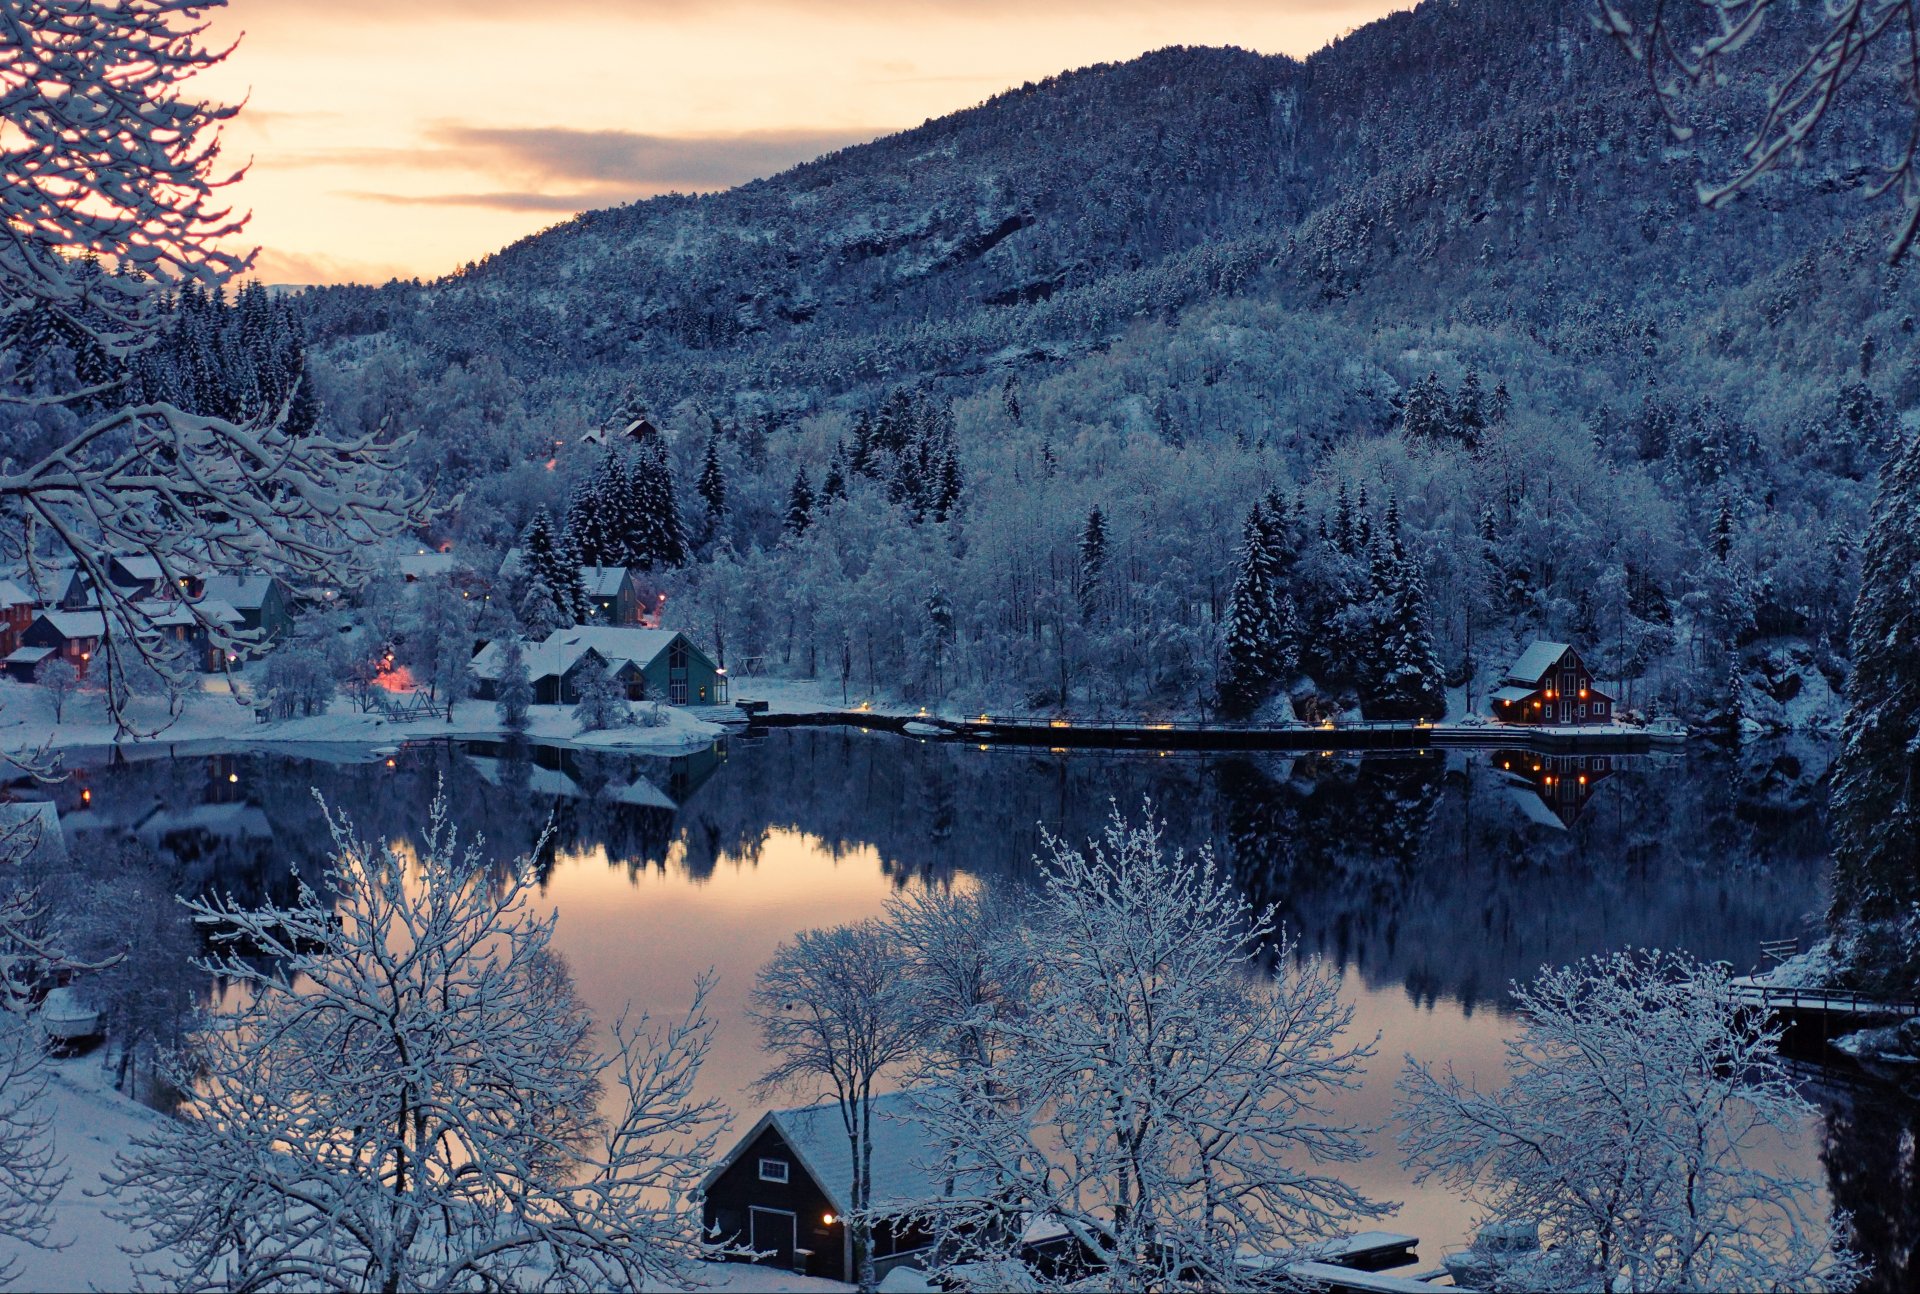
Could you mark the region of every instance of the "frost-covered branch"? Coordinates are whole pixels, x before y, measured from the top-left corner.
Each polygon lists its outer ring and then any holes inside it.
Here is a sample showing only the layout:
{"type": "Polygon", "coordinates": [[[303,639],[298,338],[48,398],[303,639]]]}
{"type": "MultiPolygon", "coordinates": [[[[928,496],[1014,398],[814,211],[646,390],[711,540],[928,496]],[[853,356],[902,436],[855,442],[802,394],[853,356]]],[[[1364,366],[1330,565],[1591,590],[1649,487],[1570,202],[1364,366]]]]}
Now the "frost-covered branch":
{"type": "Polygon", "coordinates": [[[1388,1211],[1320,1168],[1360,1160],[1365,1146],[1328,1108],[1328,1097],[1355,1085],[1372,1045],[1346,1042],[1352,1011],[1338,1000],[1338,979],[1316,960],[1302,958],[1221,879],[1209,852],[1192,861],[1164,848],[1149,804],[1145,822],[1131,826],[1115,812],[1104,838],[1083,853],[1049,836],[1043,893],[1016,945],[1030,977],[1017,1007],[994,1013],[1000,1053],[989,1066],[965,1060],[934,1068],[926,1088],[933,1143],[942,1148],[941,1174],[954,1192],[931,1208],[952,1263],[992,1261],[1002,1280],[1033,1287],[1075,1283],[1089,1272],[1073,1263],[1054,1271],[1027,1261],[1020,1241],[1036,1227],[1069,1235],[1106,1288],[1241,1288],[1278,1282],[1281,1265],[1358,1220],[1388,1211]],[[1279,970],[1269,974],[1259,959],[1277,946],[1279,970]]]}
{"type": "Polygon", "coordinates": [[[1537,1222],[1550,1249],[1510,1275],[1528,1288],[1636,1291],[1707,1289],[1787,1290],[1851,1288],[1862,1270],[1842,1243],[1845,1219],[1824,1216],[1816,1184],[1767,1163],[1770,1142],[1791,1138],[1811,1110],[1796,1092],[1777,1053],[1779,1030],[1732,1001],[1725,968],[1656,952],[1615,954],[1544,972],[1513,992],[1526,1024],[1507,1045],[1507,1083],[1491,1092],[1409,1059],[1402,1083],[1402,1150],[1421,1181],[1434,1177],[1464,1191],[1495,1220],[1537,1222]]]}
{"type": "MultiPolygon", "coordinates": [[[[1771,72],[1765,107],[1745,142],[1739,166],[1725,180],[1700,186],[1700,199],[1709,206],[1720,206],[1753,186],[1760,178],[1802,155],[1849,85],[1880,51],[1906,103],[1900,142],[1867,189],[1869,199],[1894,193],[1902,209],[1890,246],[1890,259],[1901,260],[1920,231],[1920,5],[1916,0],[1830,0],[1816,19],[1816,37],[1803,53],[1771,72]]],[[[1687,140],[1693,133],[1684,120],[1687,94],[1723,84],[1734,61],[1758,41],[1770,13],[1790,7],[1773,0],[1651,0],[1641,21],[1629,0],[1599,0],[1595,22],[1645,68],[1651,91],[1676,139],[1687,140]]],[[[1781,20],[1797,22],[1797,13],[1781,20]]]]}
{"type": "Polygon", "coordinates": [[[344,819],[329,815],[336,851],[326,879],[333,903],[303,884],[293,907],[252,910],[213,900],[189,905],[228,950],[207,964],[240,988],[245,1006],[204,1023],[169,1077],[195,1093],[180,1118],[139,1139],[109,1180],[124,1218],[144,1232],[149,1279],[169,1287],[244,1289],[603,1289],[676,1282],[700,1247],[687,1199],[723,1124],[715,1103],[694,1099],[693,1082],[711,1035],[700,981],[690,1013],[678,1022],[619,1024],[612,1056],[595,1054],[591,1022],[564,963],[549,947],[555,919],[527,911],[535,880],[529,858],[496,870],[456,840],[442,797],[417,848],[360,842],[344,819]]]}

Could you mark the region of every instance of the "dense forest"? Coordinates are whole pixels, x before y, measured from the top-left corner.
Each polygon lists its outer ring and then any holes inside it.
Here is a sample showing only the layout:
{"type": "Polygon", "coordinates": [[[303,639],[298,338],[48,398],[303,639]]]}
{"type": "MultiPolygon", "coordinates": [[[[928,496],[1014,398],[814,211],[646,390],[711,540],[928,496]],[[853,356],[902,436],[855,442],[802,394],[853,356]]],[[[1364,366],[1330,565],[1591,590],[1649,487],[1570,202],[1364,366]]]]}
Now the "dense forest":
{"type": "Polygon", "coordinates": [[[855,691],[977,707],[1161,713],[1214,706],[1240,605],[1266,607],[1257,687],[1237,707],[1406,712],[1483,702],[1488,680],[1533,636],[1576,642],[1629,709],[1773,724],[1830,724],[1848,672],[1846,630],[1872,477],[1920,400],[1910,270],[1885,263],[1884,211],[1864,201],[1868,162],[1884,153],[1874,82],[1829,123],[1812,161],[1709,213],[1694,186],[1723,171],[1763,82],[1736,78],[1702,106],[1693,141],[1679,145],[1648,99],[1644,77],[1573,0],[1436,0],[1368,26],[1304,61],[1231,49],[1170,49],[1021,86],[974,108],[721,194],[663,198],[583,215],[438,282],[305,291],[296,298],[324,416],[345,429],[418,428],[417,471],[453,500],[441,534],[481,560],[512,545],[540,512],[581,522],[583,547],[608,551],[593,483],[664,470],[679,527],[639,545],[669,595],[666,615],[745,669],[825,678],[855,691]],[[644,419],[645,444],[609,450],[607,436],[644,419]],[[1245,592],[1254,529],[1264,593],[1245,592]]]}

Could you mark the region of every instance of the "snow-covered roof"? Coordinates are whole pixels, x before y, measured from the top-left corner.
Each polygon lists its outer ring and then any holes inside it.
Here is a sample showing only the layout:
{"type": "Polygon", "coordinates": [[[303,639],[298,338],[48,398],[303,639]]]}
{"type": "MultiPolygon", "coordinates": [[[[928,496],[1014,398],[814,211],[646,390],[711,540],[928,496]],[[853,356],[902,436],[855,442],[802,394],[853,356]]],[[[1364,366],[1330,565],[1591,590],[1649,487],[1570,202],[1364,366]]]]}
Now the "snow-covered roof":
{"type": "Polygon", "coordinates": [[[621,626],[578,626],[554,631],[543,645],[568,644],[591,646],[613,667],[630,660],[645,669],[680,635],[679,631],[621,626]]]}
{"type": "Polygon", "coordinates": [[[1524,700],[1533,694],[1534,689],[1517,686],[1506,686],[1492,693],[1492,699],[1497,702],[1515,703],[1524,700]]]}
{"type": "Polygon", "coordinates": [[[621,566],[582,566],[581,573],[588,595],[597,598],[616,598],[628,576],[628,568],[621,566]]]}
{"type": "Polygon", "coordinates": [[[273,583],[273,576],[262,573],[220,574],[207,576],[204,582],[203,598],[224,602],[232,607],[243,610],[258,610],[262,608],[273,583]]]}
{"type": "Polygon", "coordinates": [[[1507,673],[1508,680],[1526,682],[1538,682],[1570,649],[1570,644],[1549,642],[1541,640],[1535,642],[1516,660],[1507,673]]]}
{"type": "Polygon", "coordinates": [[[34,600],[26,590],[12,580],[0,579],[0,607],[31,605],[34,600]]]}
{"type": "MultiPolygon", "coordinates": [[[[523,653],[530,680],[562,676],[572,670],[582,657],[594,652],[594,648],[586,643],[556,641],[561,636],[557,633],[544,642],[536,644],[523,644],[523,653]]],[[[490,643],[475,656],[468,667],[477,678],[493,680],[499,677],[505,653],[504,642],[490,643]]]]}
{"type": "Polygon", "coordinates": [[[0,803],[0,862],[64,863],[69,857],[56,805],[46,801],[0,803]]]}
{"type": "Polygon", "coordinates": [[[105,619],[102,612],[95,610],[65,611],[55,610],[42,610],[36,617],[36,621],[44,620],[65,639],[98,638],[105,634],[105,619]]]}
{"type": "Polygon", "coordinates": [[[120,568],[135,580],[150,583],[158,582],[164,578],[159,561],[150,554],[128,554],[118,556],[114,559],[120,568]]]}
{"type": "Polygon", "coordinates": [[[199,804],[182,809],[156,811],[139,822],[137,829],[139,834],[148,836],[187,831],[202,831],[213,836],[271,840],[275,836],[270,820],[260,807],[244,803],[199,804]]]}
{"type": "Polygon", "coordinates": [[[48,647],[20,647],[5,658],[5,664],[16,665],[29,665],[36,664],[54,654],[56,649],[48,647]]]}
{"type": "Polygon", "coordinates": [[[454,554],[442,552],[424,552],[400,555],[395,563],[403,576],[412,579],[450,574],[459,563],[454,554]]]}
{"type": "Polygon", "coordinates": [[[1535,824],[1565,832],[1566,825],[1530,786],[1516,786],[1506,787],[1506,794],[1527,818],[1535,824]]]}
{"type": "MultiPolygon", "coordinates": [[[[920,1114],[919,1093],[910,1090],[872,1098],[872,1173],[871,1208],[884,1212],[908,1208],[945,1194],[945,1184],[937,1172],[939,1150],[920,1114]]],[[[852,1151],[837,1101],[807,1107],[767,1112],[703,1180],[702,1189],[708,1189],[769,1126],[773,1126],[839,1214],[848,1212],[852,1170],[852,1151]]]]}
{"type": "Polygon", "coordinates": [[[507,548],[496,573],[503,578],[507,578],[517,574],[521,571],[524,558],[523,549],[518,546],[507,548]]]}
{"type": "Polygon", "coordinates": [[[174,603],[152,613],[152,622],[159,627],[190,626],[200,623],[202,619],[222,624],[239,624],[243,619],[241,613],[226,601],[213,598],[204,598],[191,608],[184,604],[174,603]]]}

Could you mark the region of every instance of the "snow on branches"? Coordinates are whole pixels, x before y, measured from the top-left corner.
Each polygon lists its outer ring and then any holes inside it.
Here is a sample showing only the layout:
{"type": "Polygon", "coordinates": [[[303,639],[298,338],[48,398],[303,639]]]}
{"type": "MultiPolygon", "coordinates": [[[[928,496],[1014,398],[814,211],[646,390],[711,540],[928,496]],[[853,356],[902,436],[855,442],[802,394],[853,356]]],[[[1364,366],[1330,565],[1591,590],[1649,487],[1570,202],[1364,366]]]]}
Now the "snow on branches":
{"type": "Polygon", "coordinates": [[[1816,1183],[1766,1166],[1769,1144],[1792,1136],[1809,1112],[1777,1053],[1779,1030],[1731,1000],[1726,967],[1657,952],[1604,955],[1543,973],[1513,991],[1524,1025],[1507,1044],[1507,1083],[1483,1092],[1451,1073],[1409,1060],[1401,1082],[1402,1149],[1419,1182],[1434,1177],[1467,1191],[1493,1220],[1539,1222],[1546,1249],[1509,1274],[1515,1288],[1628,1291],[1848,1289],[1860,1278],[1860,1263],[1842,1245],[1844,1218],[1824,1216],[1816,1183]]]}
{"type": "Polygon", "coordinates": [[[146,1233],[147,1278],[171,1288],[274,1290],[604,1289],[683,1282],[683,1264],[701,1249],[687,1200],[723,1126],[718,1107],[691,1094],[711,1037],[702,978],[687,1016],[664,1024],[619,1022],[612,1056],[595,1054],[592,1022],[550,940],[556,920],[527,911],[536,878],[531,857],[490,867],[472,845],[461,851],[442,795],[416,848],[395,841],[372,847],[330,813],[335,852],[326,877],[330,900],[303,883],[291,908],[242,909],[225,900],[188,905],[225,949],[207,968],[239,987],[240,1007],[201,1026],[170,1078],[191,1095],[182,1114],[137,1141],[110,1178],[123,1218],[146,1233]]]}
{"type": "MultiPolygon", "coordinates": [[[[1764,108],[1743,147],[1739,164],[1727,180],[1699,186],[1700,201],[1713,208],[1731,201],[1781,165],[1799,160],[1845,89],[1880,52],[1901,91],[1908,119],[1897,132],[1894,152],[1865,190],[1869,200],[1894,193],[1902,209],[1891,244],[1890,259],[1900,261],[1920,233],[1920,40],[1920,0],[1828,0],[1815,22],[1815,38],[1771,72],[1764,108]]],[[[1723,84],[1727,64],[1759,43],[1768,15],[1785,10],[1778,22],[1799,31],[1802,7],[1773,0],[1653,0],[1640,23],[1627,0],[1599,0],[1595,23],[1644,66],[1654,95],[1676,138],[1686,142],[1693,132],[1682,120],[1687,89],[1703,90],[1723,84]]]]}
{"type": "Polygon", "coordinates": [[[1329,1117],[1326,1098],[1355,1086],[1372,1046],[1344,1040],[1353,1012],[1338,1001],[1338,976],[1316,959],[1303,957],[1220,876],[1209,851],[1193,861],[1165,849],[1149,804],[1145,822],[1129,825],[1116,809],[1103,838],[1084,852],[1048,836],[1038,903],[1012,937],[1026,971],[991,994],[966,994],[975,1027],[991,1019],[992,1055],[960,1047],[923,1075],[931,1144],[942,1147],[940,1173],[954,1193],[929,1207],[952,1263],[992,1262],[998,1278],[1031,1287],[1075,1284],[1089,1274],[1074,1263],[1052,1270],[1025,1260],[1021,1239],[1035,1228],[1065,1230],[1098,1273],[1098,1288],[1238,1288],[1272,1278],[1271,1263],[1389,1210],[1315,1167],[1359,1161],[1368,1153],[1355,1131],[1329,1117]],[[1270,974],[1260,962],[1271,952],[1278,969],[1270,974]]]}
{"type": "Polygon", "coordinates": [[[0,0],[0,248],[0,385],[0,407],[60,412],[39,437],[19,439],[21,458],[0,457],[0,560],[25,560],[36,584],[70,561],[101,605],[105,631],[94,667],[104,676],[110,714],[127,731],[126,700],[149,671],[177,687],[192,669],[179,629],[192,627],[211,651],[238,656],[257,641],[191,597],[144,602],[117,590],[107,571],[113,556],[144,555],[153,561],[169,594],[208,574],[267,569],[299,588],[354,585],[366,576],[365,546],[427,520],[425,503],[394,486],[408,440],[379,433],[341,437],[314,431],[298,378],[278,405],[235,422],[160,401],[129,398],[129,362],[163,335],[168,289],[182,283],[215,291],[252,258],[226,248],[245,223],[213,200],[238,174],[218,171],[219,129],[238,109],[191,98],[185,85],[229,52],[204,47],[204,0],[146,0],[109,6],[89,0],[0,0]],[[73,371],[56,380],[18,380],[55,338],[77,352],[73,371]]]}

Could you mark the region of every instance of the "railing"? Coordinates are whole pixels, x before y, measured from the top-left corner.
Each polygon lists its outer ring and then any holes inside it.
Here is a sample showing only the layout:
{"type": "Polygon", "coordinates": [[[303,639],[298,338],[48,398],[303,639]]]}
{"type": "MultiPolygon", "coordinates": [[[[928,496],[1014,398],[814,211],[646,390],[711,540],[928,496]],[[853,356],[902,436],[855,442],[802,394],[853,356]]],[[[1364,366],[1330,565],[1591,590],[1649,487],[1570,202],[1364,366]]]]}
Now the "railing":
{"type": "Polygon", "coordinates": [[[1762,1006],[1769,1010],[1814,1010],[1838,1014],[1920,1016],[1920,997],[1887,998],[1852,990],[1763,985],[1751,981],[1735,980],[1728,987],[1734,1000],[1762,1006]]]}
{"type": "Polygon", "coordinates": [[[1387,720],[1328,722],[1300,722],[1280,724],[1225,720],[1065,719],[1049,714],[984,715],[956,720],[935,718],[930,716],[904,716],[927,722],[947,723],[962,729],[981,727],[1057,728],[1114,731],[1282,732],[1291,733],[1374,731],[1414,732],[1439,728],[1479,730],[1484,725],[1448,724],[1425,721],[1387,720]]]}

